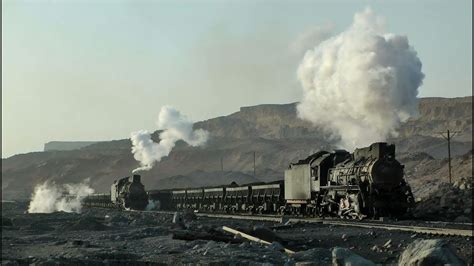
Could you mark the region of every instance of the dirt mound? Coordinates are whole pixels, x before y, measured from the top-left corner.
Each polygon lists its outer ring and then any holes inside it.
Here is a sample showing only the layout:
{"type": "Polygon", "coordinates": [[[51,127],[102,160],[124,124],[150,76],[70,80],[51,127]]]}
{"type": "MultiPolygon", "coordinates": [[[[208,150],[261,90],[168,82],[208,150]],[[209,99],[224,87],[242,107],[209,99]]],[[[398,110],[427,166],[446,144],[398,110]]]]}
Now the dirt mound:
{"type": "Polygon", "coordinates": [[[443,183],[429,195],[418,203],[414,211],[414,216],[418,218],[430,220],[440,220],[462,222],[468,222],[472,221],[472,180],[470,183],[464,179],[463,180],[456,182],[452,185],[447,183],[443,183]]]}

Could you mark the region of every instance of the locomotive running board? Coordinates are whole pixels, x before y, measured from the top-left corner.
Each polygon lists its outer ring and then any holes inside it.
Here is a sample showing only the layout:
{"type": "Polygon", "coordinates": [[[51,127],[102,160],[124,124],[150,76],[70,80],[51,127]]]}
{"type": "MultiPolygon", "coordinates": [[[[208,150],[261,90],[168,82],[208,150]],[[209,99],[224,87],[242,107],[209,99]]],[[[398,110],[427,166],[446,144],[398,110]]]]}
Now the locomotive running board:
{"type": "Polygon", "coordinates": [[[325,189],[342,190],[360,190],[358,185],[350,185],[344,186],[346,185],[341,185],[337,186],[336,185],[332,186],[320,186],[320,189],[325,189]]]}

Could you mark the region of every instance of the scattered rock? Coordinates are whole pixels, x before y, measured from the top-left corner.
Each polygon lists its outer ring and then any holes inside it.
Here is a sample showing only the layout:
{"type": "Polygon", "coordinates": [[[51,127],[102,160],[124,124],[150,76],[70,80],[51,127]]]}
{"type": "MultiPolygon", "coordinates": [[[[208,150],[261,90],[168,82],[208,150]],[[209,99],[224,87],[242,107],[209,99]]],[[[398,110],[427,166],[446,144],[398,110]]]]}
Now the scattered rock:
{"type": "Polygon", "coordinates": [[[373,262],[362,257],[345,248],[336,247],[332,249],[332,261],[333,265],[338,266],[344,266],[348,265],[353,266],[376,266],[373,262]]]}
{"type": "Polygon", "coordinates": [[[290,223],[290,218],[287,216],[282,216],[281,221],[282,224],[285,225],[289,225],[290,223]]]}
{"type": "Polygon", "coordinates": [[[268,228],[263,226],[254,226],[254,227],[252,230],[249,234],[256,237],[269,242],[281,242],[282,240],[283,239],[274,232],[268,228]]]}
{"type": "MultiPolygon", "coordinates": [[[[295,266],[313,266],[322,265],[320,264],[315,262],[309,261],[304,261],[302,262],[297,262],[296,261],[295,266]]],[[[287,264],[290,265],[292,264],[287,264]]]]}
{"type": "Polygon", "coordinates": [[[275,251],[284,251],[285,248],[278,242],[272,242],[271,244],[266,247],[269,249],[275,251]]]}
{"type": "Polygon", "coordinates": [[[378,253],[383,251],[378,245],[374,245],[371,249],[372,251],[377,252],[378,252],[378,253]]]}
{"type": "Polygon", "coordinates": [[[97,221],[95,218],[86,216],[81,218],[71,226],[66,229],[73,230],[89,230],[98,231],[107,230],[108,228],[107,226],[97,221]]]}
{"type": "Polygon", "coordinates": [[[388,249],[389,248],[391,247],[392,240],[391,239],[387,241],[383,246],[383,247],[388,249]]]}
{"type": "Polygon", "coordinates": [[[65,240],[59,240],[61,241],[57,241],[53,244],[56,245],[63,245],[67,243],[69,241],[65,240]]]}
{"type": "Polygon", "coordinates": [[[472,214],[472,187],[463,179],[462,179],[453,185],[447,183],[443,183],[436,189],[418,203],[413,213],[415,217],[428,220],[436,220],[455,221],[458,219],[463,222],[470,222],[472,214]]]}
{"type": "Polygon", "coordinates": [[[454,220],[454,222],[463,223],[468,223],[472,221],[467,217],[463,215],[459,216],[454,220]]]}
{"type": "Polygon", "coordinates": [[[88,247],[90,246],[90,242],[88,241],[78,240],[74,240],[71,242],[72,246],[79,246],[88,247]]]}
{"type": "Polygon", "coordinates": [[[244,242],[240,244],[239,247],[242,248],[248,248],[250,246],[249,242],[244,242]]]}
{"type": "Polygon", "coordinates": [[[121,225],[126,225],[130,222],[128,218],[120,214],[115,214],[117,215],[108,216],[108,214],[105,218],[105,221],[112,225],[116,225],[114,226],[121,225]]]}
{"type": "Polygon", "coordinates": [[[13,224],[12,219],[5,217],[2,216],[2,226],[13,226],[13,224]]]}
{"type": "Polygon", "coordinates": [[[399,260],[399,265],[414,265],[418,266],[427,265],[465,265],[465,263],[460,259],[452,248],[445,241],[437,239],[428,239],[430,240],[417,239],[407,246],[407,247],[400,257],[399,260]]]}
{"type": "Polygon", "coordinates": [[[292,256],[296,261],[310,261],[314,262],[319,265],[324,265],[329,263],[331,259],[331,251],[327,249],[319,248],[314,248],[308,250],[297,252],[292,256]]]}

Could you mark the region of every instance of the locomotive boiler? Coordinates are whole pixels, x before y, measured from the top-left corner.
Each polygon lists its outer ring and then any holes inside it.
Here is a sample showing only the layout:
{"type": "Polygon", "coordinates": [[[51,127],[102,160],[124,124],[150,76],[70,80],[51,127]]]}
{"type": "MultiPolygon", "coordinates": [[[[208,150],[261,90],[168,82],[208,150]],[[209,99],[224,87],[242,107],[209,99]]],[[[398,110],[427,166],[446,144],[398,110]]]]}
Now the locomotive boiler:
{"type": "Polygon", "coordinates": [[[384,216],[400,216],[406,213],[408,209],[414,205],[413,195],[403,176],[403,166],[395,158],[395,146],[384,143],[375,143],[365,148],[357,149],[352,153],[342,150],[336,150],[332,152],[321,151],[295,163],[290,164],[289,168],[285,171],[285,188],[286,212],[298,214],[309,214],[322,216],[329,215],[356,218],[384,216]]]}

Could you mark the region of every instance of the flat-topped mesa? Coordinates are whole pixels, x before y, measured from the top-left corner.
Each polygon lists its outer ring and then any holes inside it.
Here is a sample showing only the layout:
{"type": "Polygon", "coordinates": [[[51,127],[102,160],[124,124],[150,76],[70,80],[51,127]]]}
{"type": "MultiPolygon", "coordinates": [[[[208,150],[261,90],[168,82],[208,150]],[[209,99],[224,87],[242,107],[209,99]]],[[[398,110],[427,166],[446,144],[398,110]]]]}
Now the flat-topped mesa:
{"type": "Polygon", "coordinates": [[[51,141],[44,144],[44,151],[62,151],[75,150],[83,148],[99,142],[100,141],[51,141]]]}

